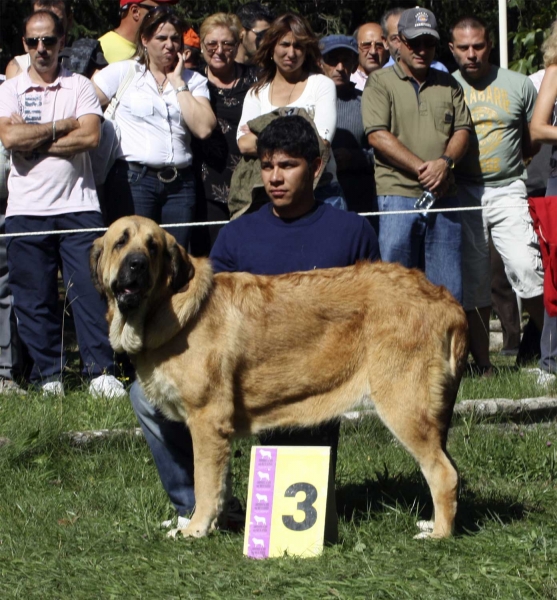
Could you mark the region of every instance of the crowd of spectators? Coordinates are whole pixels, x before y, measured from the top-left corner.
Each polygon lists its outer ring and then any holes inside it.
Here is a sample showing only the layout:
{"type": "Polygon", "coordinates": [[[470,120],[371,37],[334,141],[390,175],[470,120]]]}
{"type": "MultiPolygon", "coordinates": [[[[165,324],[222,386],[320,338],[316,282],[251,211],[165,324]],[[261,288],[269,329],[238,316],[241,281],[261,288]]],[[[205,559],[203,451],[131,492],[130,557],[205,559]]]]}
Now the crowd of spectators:
{"type": "MultiPolygon", "coordinates": [[[[61,223],[71,215],[77,219],[72,228],[83,228],[86,217],[105,225],[126,214],[140,214],[165,224],[228,220],[259,208],[261,185],[257,152],[258,133],[280,114],[306,112],[314,122],[326,160],[314,197],[340,210],[378,214],[368,217],[378,235],[382,259],[422,269],[432,282],[445,285],[462,304],[468,315],[475,370],[486,377],[494,373],[489,357],[489,317],[500,286],[510,299],[495,304],[505,327],[514,328],[505,314],[518,318],[517,296],[530,316],[541,359],[540,383],[553,381],[555,318],[544,312],[541,256],[527,206],[526,165],[543,144],[554,144],[552,90],[546,80],[536,107],[536,87],[528,78],[490,63],[491,34],[480,17],[463,18],[451,26],[449,47],[458,68],[452,76],[436,58],[440,35],[434,13],[424,8],[387,10],[379,23],[362,23],[352,35],[328,35],[319,40],[304,17],[291,13],[278,16],[256,1],[242,5],[236,14],[217,13],[206,18],[197,33],[171,11],[178,0],[120,0],[120,24],[96,40],[68,40],[73,16],[66,0],[33,0],[23,30],[24,54],[14,57],[6,67],[6,82],[0,89],[0,141],[4,144],[2,166],[9,183],[0,188],[6,232],[18,232],[63,229],[61,223]],[[387,214],[412,209],[425,191],[436,209],[456,209],[437,213],[387,214]],[[490,255],[501,259],[493,291],[490,255]],[[250,198],[239,210],[235,199],[238,192],[250,198]],[[68,89],[75,88],[71,102],[61,100],[68,89]],[[483,210],[458,212],[464,206],[483,210]]],[[[33,366],[29,380],[46,390],[63,391],[64,354],[54,330],[60,326],[54,284],[30,285],[36,271],[62,272],[70,295],[78,291],[82,266],[66,264],[81,252],[71,246],[79,235],[35,237],[38,255],[31,255],[31,237],[9,238],[7,258],[0,266],[0,310],[5,303],[0,330],[4,358],[18,355],[17,330],[33,366]]],[[[89,335],[96,328],[81,323],[79,304],[89,294],[78,292],[73,307],[86,379],[116,374],[113,362],[88,354],[89,335]]],[[[194,254],[209,255],[222,226],[172,228],[171,233],[194,254]]],[[[15,364],[0,365],[1,389],[20,389],[14,381],[15,364]]],[[[554,65],[549,41],[545,48],[549,75],[554,65]]],[[[545,167],[547,175],[555,171],[553,156],[545,167]]]]}
{"type": "MultiPolygon", "coordinates": [[[[516,296],[530,315],[534,342],[527,355],[542,354],[538,369],[530,369],[540,386],[554,383],[556,367],[557,293],[545,284],[540,248],[528,206],[526,165],[544,144],[553,145],[552,155],[537,161],[542,183],[536,185],[536,194],[557,194],[557,32],[554,28],[544,47],[546,70],[528,78],[490,63],[491,34],[480,17],[461,18],[451,26],[449,47],[458,68],[452,75],[435,57],[440,38],[435,14],[425,8],[390,9],[378,23],[362,23],[353,34],[317,37],[304,17],[291,13],[277,16],[256,1],[242,5],[237,14],[216,13],[206,18],[197,33],[170,9],[179,0],[120,0],[120,25],[97,40],[68,40],[73,15],[66,0],[33,0],[23,26],[23,54],[10,61],[0,95],[0,232],[25,235],[0,239],[0,392],[26,393],[16,381],[22,346],[31,365],[28,381],[46,394],[63,395],[65,361],[58,284],[60,270],[76,328],[84,378],[92,394],[116,397],[126,395],[108,339],[104,304],[88,277],[88,251],[98,229],[130,213],[147,216],[162,224],[193,254],[211,256],[215,270],[274,274],[352,264],[357,260],[379,258],[423,270],[432,282],[446,286],[467,311],[475,373],[487,377],[495,375],[489,353],[489,322],[493,297],[506,298],[495,305],[505,328],[520,318],[516,296]],[[182,226],[191,222],[227,221],[231,224],[192,228],[182,226]],[[497,285],[493,285],[490,255],[499,258],[497,285]],[[370,213],[367,222],[355,212],[370,213]]],[[[194,507],[191,440],[183,425],[169,423],[150,403],[136,381],[130,395],[169,496],[184,519],[194,507]]],[[[330,445],[336,453],[338,425],[327,426],[296,436],[272,433],[264,443],[312,443],[330,445]]],[[[546,269],[553,269],[555,242],[543,259],[546,269]]]]}

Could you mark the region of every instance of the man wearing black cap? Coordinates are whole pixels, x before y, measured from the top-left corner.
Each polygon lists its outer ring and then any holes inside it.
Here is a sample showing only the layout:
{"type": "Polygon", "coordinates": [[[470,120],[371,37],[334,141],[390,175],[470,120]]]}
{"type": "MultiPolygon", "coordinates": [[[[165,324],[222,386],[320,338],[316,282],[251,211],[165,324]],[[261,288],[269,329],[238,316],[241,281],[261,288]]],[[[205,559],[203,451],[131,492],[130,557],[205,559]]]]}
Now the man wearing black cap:
{"type": "Polygon", "coordinates": [[[132,58],[136,50],[136,37],[140,26],[144,18],[149,11],[160,6],[166,6],[178,4],[178,0],[120,0],[120,24],[116,29],[105,34],[98,39],[100,43],[105,57],[109,64],[115,62],[132,58]]]}
{"type": "MultiPolygon", "coordinates": [[[[337,176],[344,193],[348,209],[357,212],[377,212],[377,202],[373,172],[373,152],[369,147],[363,128],[361,113],[361,93],[350,78],[357,68],[359,55],[357,41],[352,37],[341,35],[332,35],[321,38],[320,45],[322,56],[322,66],[324,73],[336,84],[337,98],[337,125],[332,147],[337,166],[337,176]]],[[[377,218],[369,220],[377,231],[377,218]]]]}
{"type": "MultiPolygon", "coordinates": [[[[398,28],[401,44],[397,62],[392,69],[381,69],[371,75],[363,92],[362,107],[364,126],[370,144],[375,150],[375,169],[379,208],[380,212],[412,210],[418,198],[426,191],[432,192],[435,200],[434,208],[458,208],[451,169],[465,155],[472,125],[460,85],[449,74],[430,68],[439,36],[434,14],[428,10],[417,7],[405,11],[400,17],[398,28]]],[[[459,212],[417,212],[412,214],[386,214],[380,216],[379,237],[380,251],[383,260],[420,268],[433,283],[446,286],[458,301],[462,300],[461,261],[461,226],[459,212]]]]}

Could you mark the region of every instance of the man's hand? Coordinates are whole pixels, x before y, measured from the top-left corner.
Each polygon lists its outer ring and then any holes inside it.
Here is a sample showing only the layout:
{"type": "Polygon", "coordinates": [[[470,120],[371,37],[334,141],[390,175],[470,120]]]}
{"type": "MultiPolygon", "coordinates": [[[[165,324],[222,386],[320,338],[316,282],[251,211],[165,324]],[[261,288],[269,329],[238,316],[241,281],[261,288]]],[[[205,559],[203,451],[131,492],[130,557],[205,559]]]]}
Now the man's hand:
{"type": "Polygon", "coordinates": [[[13,125],[21,124],[25,124],[26,123],[22,116],[18,113],[12,113],[10,116],[10,123],[13,125]]]}
{"type": "Polygon", "coordinates": [[[418,178],[420,183],[424,188],[432,192],[438,192],[443,184],[443,183],[447,182],[450,170],[445,160],[443,159],[438,159],[423,163],[418,169],[418,178]]]}

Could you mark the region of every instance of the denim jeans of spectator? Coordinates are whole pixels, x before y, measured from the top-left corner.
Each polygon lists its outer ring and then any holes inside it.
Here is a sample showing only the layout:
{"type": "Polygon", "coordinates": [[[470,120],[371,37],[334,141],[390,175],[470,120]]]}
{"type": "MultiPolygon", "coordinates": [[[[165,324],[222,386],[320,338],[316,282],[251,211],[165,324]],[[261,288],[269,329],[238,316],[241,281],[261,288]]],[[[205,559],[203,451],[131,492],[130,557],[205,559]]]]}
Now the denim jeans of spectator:
{"type": "Polygon", "coordinates": [[[170,499],[180,516],[188,516],[195,509],[193,448],[190,432],[184,423],[169,420],[156,408],[147,399],[140,384],[136,381],[130,389],[130,397],[132,405],[145,436],[157,468],[161,482],[170,499]]]}
{"type": "Polygon", "coordinates": [[[314,191],[314,196],[317,201],[329,204],[341,210],[347,210],[347,206],[342,188],[338,182],[339,181],[332,181],[322,185],[318,185],[314,191]]]}
{"type": "MultiPolygon", "coordinates": [[[[458,212],[420,214],[408,214],[380,215],[379,242],[381,257],[384,262],[397,262],[408,268],[420,268],[432,283],[445,286],[460,303],[462,299],[461,248],[461,220],[458,212]]],[[[397,196],[378,196],[378,203],[380,212],[413,210],[416,198],[397,196]]],[[[437,209],[458,207],[458,200],[452,197],[437,200],[433,208],[437,209]]]]}
{"type": "MultiPolygon", "coordinates": [[[[159,180],[156,175],[129,169],[127,162],[118,160],[115,164],[110,173],[105,187],[107,220],[109,224],[123,216],[134,214],[150,218],[159,224],[188,223],[192,222],[195,214],[196,199],[194,174],[192,168],[180,169],[175,180],[169,183],[164,183],[159,180]]],[[[167,227],[168,232],[173,235],[181,246],[188,249],[191,227],[167,227]]]]}
{"type": "MultiPolygon", "coordinates": [[[[34,363],[30,376],[30,382],[39,384],[60,379],[66,362],[63,340],[63,316],[59,299],[58,272],[60,268],[66,289],[66,304],[71,306],[85,378],[95,377],[104,373],[115,374],[114,353],[109,343],[106,317],[107,305],[90,280],[89,255],[92,244],[100,234],[94,231],[62,234],[50,234],[8,238],[7,248],[9,281],[13,295],[19,333],[34,363]]],[[[19,215],[6,217],[6,233],[72,230],[77,229],[103,228],[103,221],[100,212],[85,211],[44,217],[19,215]]]]}

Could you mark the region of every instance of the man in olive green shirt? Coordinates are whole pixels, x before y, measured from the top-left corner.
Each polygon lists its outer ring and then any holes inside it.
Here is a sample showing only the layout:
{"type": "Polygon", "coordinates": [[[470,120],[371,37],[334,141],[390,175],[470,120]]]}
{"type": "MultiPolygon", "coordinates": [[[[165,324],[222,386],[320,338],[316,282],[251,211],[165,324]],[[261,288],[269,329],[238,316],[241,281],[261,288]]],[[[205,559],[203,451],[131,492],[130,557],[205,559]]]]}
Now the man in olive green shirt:
{"type": "MultiPolygon", "coordinates": [[[[398,60],[394,67],[377,71],[370,76],[363,93],[362,110],[365,131],[375,152],[378,201],[380,211],[412,210],[416,201],[426,189],[437,197],[433,208],[458,208],[451,169],[465,155],[472,125],[460,86],[453,77],[443,72],[430,68],[439,36],[435,17],[431,11],[417,7],[402,13],[398,26],[401,43],[398,60]]],[[[461,226],[459,212],[380,215],[379,234],[380,251],[383,260],[421,268],[432,283],[446,286],[458,300],[462,300],[461,253],[461,226]]]]}

